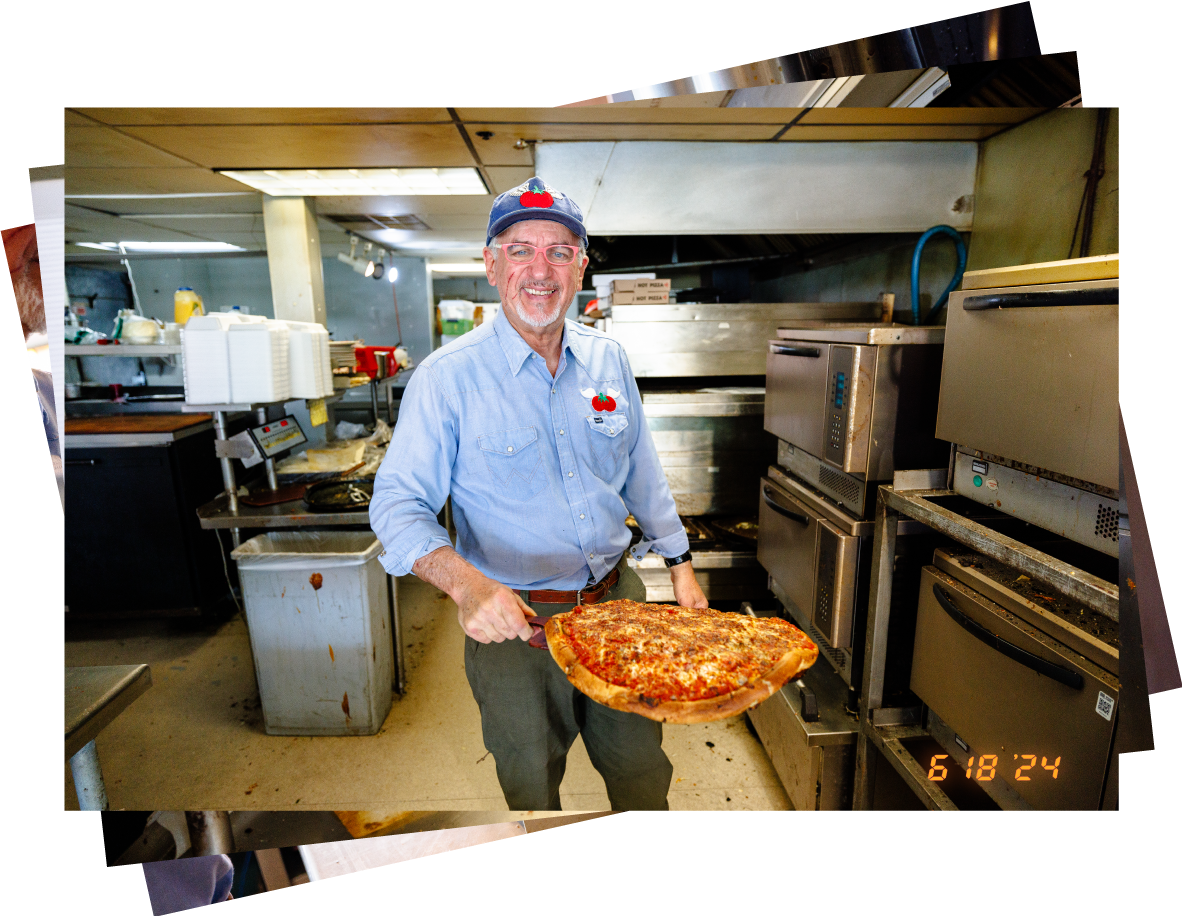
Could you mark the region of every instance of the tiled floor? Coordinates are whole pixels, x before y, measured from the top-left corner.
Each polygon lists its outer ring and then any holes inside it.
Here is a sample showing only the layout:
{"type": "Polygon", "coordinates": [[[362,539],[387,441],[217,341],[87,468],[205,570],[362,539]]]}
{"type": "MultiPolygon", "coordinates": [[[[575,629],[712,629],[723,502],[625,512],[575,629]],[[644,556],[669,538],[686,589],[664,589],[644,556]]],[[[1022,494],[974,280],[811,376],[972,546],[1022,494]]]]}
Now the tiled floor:
{"type": "MultiPolygon", "coordinates": [[[[490,757],[485,757],[478,712],[463,671],[463,639],[450,598],[412,576],[398,582],[406,638],[407,690],[394,704],[379,734],[368,737],[277,737],[264,733],[246,623],[240,615],[218,626],[198,627],[169,622],[125,623],[69,629],[65,654],[67,665],[149,663],[155,684],[99,736],[98,747],[111,807],[132,810],[224,810],[297,808],[327,810],[507,810],[490,757]]],[[[791,806],[763,749],[742,716],[714,723],[665,727],[664,746],[675,768],[669,799],[671,809],[787,809],[791,806]]],[[[571,750],[561,796],[565,810],[605,810],[609,805],[602,781],[579,740],[571,750]]],[[[64,768],[66,808],[77,808],[69,767],[64,768]]]]}

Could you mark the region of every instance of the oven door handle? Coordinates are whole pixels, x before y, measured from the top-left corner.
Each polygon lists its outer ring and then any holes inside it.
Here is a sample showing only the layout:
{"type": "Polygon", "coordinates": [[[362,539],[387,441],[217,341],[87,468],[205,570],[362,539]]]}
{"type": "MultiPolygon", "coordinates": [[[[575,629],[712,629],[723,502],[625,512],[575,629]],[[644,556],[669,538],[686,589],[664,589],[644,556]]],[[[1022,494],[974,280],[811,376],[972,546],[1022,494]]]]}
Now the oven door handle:
{"type": "Polygon", "coordinates": [[[777,355],[794,356],[810,358],[819,358],[821,354],[820,348],[811,347],[791,346],[773,343],[769,345],[770,352],[777,355]]]}
{"type": "Polygon", "coordinates": [[[933,593],[940,605],[954,621],[979,640],[1020,664],[1076,690],[1081,690],[1084,685],[1084,679],[1079,673],[1069,668],[1055,664],[1039,657],[997,636],[959,610],[938,583],[933,583],[933,593]]]}
{"type": "Polygon", "coordinates": [[[1025,293],[1001,293],[967,297],[963,301],[962,308],[966,311],[1015,308],[1110,305],[1117,305],[1119,293],[1117,288],[1094,288],[1081,290],[1049,290],[1025,293]]]}
{"type": "Polygon", "coordinates": [[[809,523],[808,516],[794,512],[775,502],[772,498],[772,492],[771,487],[765,484],[763,488],[763,498],[765,503],[774,511],[798,523],[807,527],[809,523]]]}

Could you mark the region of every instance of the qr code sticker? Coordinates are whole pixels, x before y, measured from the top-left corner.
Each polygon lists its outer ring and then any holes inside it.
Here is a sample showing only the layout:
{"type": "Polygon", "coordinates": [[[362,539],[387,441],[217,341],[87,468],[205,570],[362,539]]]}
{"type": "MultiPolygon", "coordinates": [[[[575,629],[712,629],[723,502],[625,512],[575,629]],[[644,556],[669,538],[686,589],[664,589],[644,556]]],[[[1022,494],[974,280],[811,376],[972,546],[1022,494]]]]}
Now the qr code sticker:
{"type": "Polygon", "coordinates": [[[1110,721],[1114,706],[1114,699],[1101,690],[1098,695],[1095,711],[1105,719],[1110,721]]]}

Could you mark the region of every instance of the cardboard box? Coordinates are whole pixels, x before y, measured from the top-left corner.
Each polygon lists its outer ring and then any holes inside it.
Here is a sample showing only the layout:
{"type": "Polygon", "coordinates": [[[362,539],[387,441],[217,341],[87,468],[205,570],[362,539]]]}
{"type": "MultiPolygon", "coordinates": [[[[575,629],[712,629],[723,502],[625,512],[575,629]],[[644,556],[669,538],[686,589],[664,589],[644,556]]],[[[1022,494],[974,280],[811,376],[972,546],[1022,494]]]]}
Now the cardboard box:
{"type": "Polygon", "coordinates": [[[661,291],[613,291],[611,298],[612,305],[646,304],[666,304],[670,302],[669,290],[661,291]]]}
{"type": "Polygon", "coordinates": [[[618,279],[612,281],[612,290],[613,294],[617,292],[658,292],[663,291],[667,293],[671,287],[671,279],[618,279]]]}

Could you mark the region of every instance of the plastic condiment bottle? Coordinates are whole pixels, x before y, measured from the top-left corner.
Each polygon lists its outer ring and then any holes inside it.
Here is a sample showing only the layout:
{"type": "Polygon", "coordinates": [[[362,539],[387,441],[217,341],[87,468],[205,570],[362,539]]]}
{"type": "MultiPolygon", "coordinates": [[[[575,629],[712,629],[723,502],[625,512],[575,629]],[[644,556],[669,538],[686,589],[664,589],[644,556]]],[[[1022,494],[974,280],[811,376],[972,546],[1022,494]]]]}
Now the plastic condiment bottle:
{"type": "Polygon", "coordinates": [[[174,295],[174,319],[177,324],[183,327],[192,315],[204,315],[202,299],[189,287],[180,287],[174,295]]]}

